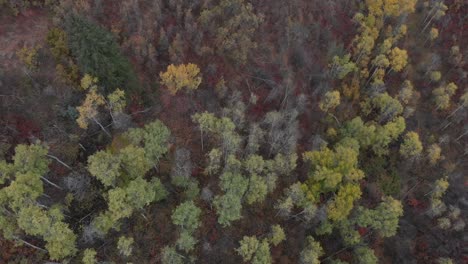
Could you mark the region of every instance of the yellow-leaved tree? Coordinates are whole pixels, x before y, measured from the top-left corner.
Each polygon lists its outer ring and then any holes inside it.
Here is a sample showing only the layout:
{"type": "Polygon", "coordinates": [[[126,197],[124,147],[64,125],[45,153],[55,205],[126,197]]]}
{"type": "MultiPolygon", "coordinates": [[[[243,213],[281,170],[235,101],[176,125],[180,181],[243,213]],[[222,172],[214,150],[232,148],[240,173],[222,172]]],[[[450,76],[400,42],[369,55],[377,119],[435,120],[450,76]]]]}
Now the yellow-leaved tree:
{"type": "Polygon", "coordinates": [[[167,71],[163,73],[163,72],[160,73],[160,77],[162,81],[162,84],[166,86],[173,95],[177,93],[180,89],[185,88],[189,90],[196,90],[201,83],[202,79],[199,75],[200,71],[199,67],[197,65],[190,63],[186,64],[182,64],[177,66],[172,64],[168,66],[167,71]]]}

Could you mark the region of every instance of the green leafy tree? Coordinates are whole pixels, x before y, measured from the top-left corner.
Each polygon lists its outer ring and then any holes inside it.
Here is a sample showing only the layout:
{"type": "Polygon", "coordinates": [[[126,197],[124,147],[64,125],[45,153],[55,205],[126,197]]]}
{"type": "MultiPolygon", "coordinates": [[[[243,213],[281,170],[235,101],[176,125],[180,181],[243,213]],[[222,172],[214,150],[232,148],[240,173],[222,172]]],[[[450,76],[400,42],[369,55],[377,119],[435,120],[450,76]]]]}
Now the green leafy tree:
{"type": "Polygon", "coordinates": [[[324,251],[319,242],[318,242],[311,236],[307,236],[306,239],[306,244],[303,250],[301,251],[300,256],[300,263],[303,264],[319,264],[320,262],[319,258],[324,255],[324,251]]]}
{"type": "Polygon", "coordinates": [[[403,157],[407,158],[416,157],[420,155],[423,149],[423,147],[418,134],[415,132],[408,132],[404,137],[402,145],[400,147],[400,153],[403,157]]]}
{"type": "Polygon", "coordinates": [[[179,205],[174,211],[171,217],[174,224],[179,225],[182,229],[191,233],[200,226],[200,217],[201,211],[192,201],[188,201],[179,205]]]}
{"type": "Polygon", "coordinates": [[[427,157],[429,161],[430,164],[433,165],[437,164],[441,157],[441,150],[440,146],[436,144],[433,144],[427,148],[427,157]]]}
{"type": "Polygon", "coordinates": [[[382,202],[374,209],[365,209],[359,206],[357,217],[357,224],[364,227],[371,227],[375,229],[384,237],[390,237],[396,234],[398,227],[399,218],[403,215],[403,208],[401,202],[391,197],[384,197],[382,202]]]}
{"type": "Polygon", "coordinates": [[[332,64],[330,66],[330,71],[332,75],[332,76],[336,76],[339,80],[344,78],[350,73],[357,71],[358,68],[354,62],[350,61],[351,57],[349,53],[341,57],[337,56],[334,56],[332,60],[332,64]]]}
{"type": "Polygon", "coordinates": [[[167,246],[163,248],[161,256],[161,262],[164,264],[183,264],[185,263],[184,259],[186,258],[178,253],[177,252],[174,247],[171,247],[167,246]]]}
{"type": "Polygon", "coordinates": [[[126,89],[136,89],[138,86],[136,76],[129,61],[121,54],[120,49],[113,35],[103,28],[98,25],[91,22],[80,16],[73,15],[68,17],[65,25],[68,43],[71,53],[76,59],[81,72],[88,73],[99,78],[105,89],[114,89],[118,87],[123,87],[126,89]]]}
{"type": "Polygon", "coordinates": [[[4,209],[0,213],[0,230],[4,238],[24,242],[21,238],[24,234],[41,237],[46,242],[45,247],[51,259],[58,260],[73,256],[76,252],[76,236],[64,221],[64,217],[60,210],[55,206],[48,208],[40,204],[37,200],[43,194],[44,190],[41,179],[47,180],[41,175],[48,172],[48,166],[49,162],[47,158],[48,147],[40,145],[18,145],[12,163],[1,162],[0,173],[4,177],[8,179],[8,183],[0,189],[0,206],[4,209]]]}
{"type": "Polygon", "coordinates": [[[238,220],[243,216],[241,215],[242,207],[241,199],[242,198],[231,192],[228,192],[227,194],[215,197],[213,203],[216,209],[218,216],[218,222],[225,227],[230,226],[232,221],[238,220]]]}
{"type": "Polygon", "coordinates": [[[361,191],[358,185],[346,184],[341,187],[338,191],[338,193],[334,200],[327,206],[327,210],[328,218],[333,221],[339,221],[343,220],[348,216],[352,209],[355,201],[361,197],[361,191]]]}
{"type": "Polygon", "coordinates": [[[359,247],[355,249],[354,254],[355,252],[355,259],[356,263],[369,264],[377,264],[378,262],[378,260],[374,253],[375,252],[371,249],[363,246],[364,247],[359,247]]]}
{"type": "Polygon", "coordinates": [[[437,109],[445,110],[449,108],[450,106],[450,102],[451,98],[455,93],[458,88],[458,86],[452,82],[444,86],[440,86],[440,87],[433,90],[433,94],[435,103],[436,103],[437,109]]]}
{"type": "Polygon", "coordinates": [[[119,251],[122,255],[127,257],[131,255],[133,248],[134,239],[131,237],[120,236],[117,245],[119,251]]]}
{"type": "Polygon", "coordinates": [[[268,192],[268,187],[266,182],[264,178],[261,177],[256,174],[254,174],[249,178],[248,188],[245,194],[245,198],[248,204],[252,204],[258,202],[263,202],[268,192]]]}
{"type": "Polygon", "coordinates": [[[82,260],[83,264],[95,264],[97,263],[96,256],[97,254],[95,250],[93,249],[86,249],[83,251],[83,255],[82,260]]]}
{"type": "Polygon", "coordinates": [[[141,146],[144,148],[145,154],[148,160],[152,164],[157,164],[162,156],[167,153],[169,145],[169,141],[171,134],[169,130],[161,121],[157,120],[148,124],[147,124],[142,128],[134,128],[130,129],[124,134],[126,138],[130,141],[130,143],[136,146],[141,146]]]}
{"type": "Polygon", "coordinates": [[[111,154],[107,151],[100,151],[88,157],[88,169],[91,174],[99,180],[106,186],[110,187],[115,185],[117,180],[120,175],[120,156],[111,154]]]}
{"type": "Polygon", "coordinates": [[[180,234],[180,235],[176,242],[176,245],[178,249],[183,251],[185,252],[189,252],[194,249],[195,245],[196,245],[197,241],[193,236],[192,234],[191,234],[187,231],[182,231],[180,234]]]}
{"type": "Polygon", "coordinates": [[[379,122],[383,122],[394,121],[397,116],[403,112],[403,107],[400,102],[392,97],[386,93],[381,93],[371,98],[364,102],[363,107],[363,111],[366,115],[370,115],[375,110],[378,114],[378,118],[379,122]]]}
{"type": "Polygon", "coordinates": [[[285,233],[283,229],[280,225],[273,225],[271,228],[271,232],[269,236],[269,242],[275,246],[276,246],[280,243],[286,239],[286,237],[285,233]]]}

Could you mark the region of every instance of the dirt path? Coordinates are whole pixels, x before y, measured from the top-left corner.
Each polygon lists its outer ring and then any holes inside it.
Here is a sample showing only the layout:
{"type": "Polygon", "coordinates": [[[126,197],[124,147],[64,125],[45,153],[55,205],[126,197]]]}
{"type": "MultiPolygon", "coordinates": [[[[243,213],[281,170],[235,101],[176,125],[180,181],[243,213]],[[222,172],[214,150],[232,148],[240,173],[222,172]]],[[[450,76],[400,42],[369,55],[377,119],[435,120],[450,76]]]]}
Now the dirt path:
{"type": "Polygon", "coordinates": [[[10,69],[17,68],[19,64],[19,61],[15,53],[24,46],[31,47],[35,45],[44,45],[44,41],[50,21],[48,20],[47,13],[38,9],[32,9],[27,11],[26,11],[17,16],[4,15],[0,15],[0,69],[6,71],[10,69]]]}

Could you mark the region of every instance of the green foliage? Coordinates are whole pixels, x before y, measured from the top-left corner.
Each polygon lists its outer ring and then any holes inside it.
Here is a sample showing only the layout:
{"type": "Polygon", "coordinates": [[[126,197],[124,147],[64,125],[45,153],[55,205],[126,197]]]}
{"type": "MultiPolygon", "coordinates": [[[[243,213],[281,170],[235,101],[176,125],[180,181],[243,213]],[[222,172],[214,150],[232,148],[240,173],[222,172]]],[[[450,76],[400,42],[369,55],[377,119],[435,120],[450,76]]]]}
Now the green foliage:
{"type": "Polygon", "coordinates": [[[391,197],[384,197],[382,202],[374,209],[365,209],[361,207],[358,210],[357,218],[356,220],[358,225],[365,227],[371,227],[375,229],[380,233],[382,237],[390,237],[396,234],[398,226],[399,217],[403,216],[403,208],[401,202],[391,197]]]}
{"type": "Polygon", "coordinates": [[[200,223],[200,218],[201,210],[194,205],[193,201],[188,201],[179,205],[174,211],[171,218],[172,218],[173,223],[179,226],[190,234],[191,233],[200,226],[201,222],[200,223]]]}
{"type": "Polygon", "coordinates": [[[351,61],[350,62],[351,54],[347,54],[341,57],[337,56],[333,56],[331,67],[331,71],[332,75],[337,77],[338,79],[342,79],[344,78],[350,73],[357,71],[358,69],[355,63],[351,61]]]}
{"type": "Polygon", "coordinates": [[[120,150],[119,155],[120,161],[120,165],[124,174],[130,179],[134,179],[139,177],[143,177],[150,169],[151,165],[147,157],[145,149],[140,147],[136,147],[132,145],[130,145],[120,150]]]}
{"type": "Polygon", "coordinates": [[[383,126],[378,126],[374,135],[372,139],[372,149],[374,153],[378,156],[382,156],[388,154],[388,145],[393,141],[398,138],[401,134],[406,128],[405,118],[401,117],[397,117],[393,122],[388,123],[383,126]]]}
{"type": "Polygon", "coordinates": [[[268,244],[267,240],[259,241],[256,237],[252,236],[253,237],[244,236],[240,243],[240,247],[236,249],[237,253],[242,256],[244,262],[250,261],[251,263],[260,264],[267,264],[272,262],[270,254],[269,244],[268,244]]]}
{"type": "Polygon", "coordinates": [[[301,251],[300,256],[300,263],[303,264],[318,264],[320,263],[319,258],[324,255],[324,251],[319,242],[315,241],[315,239],[311,236],[307,236],[306,240],[306,244],[303,250],[301,251]]]}
{"type": "Polygon", "coordinates": [[[271,227],[271,231],[269,239],[270,243],[276,246],[280,243],[286,239],[286,237],[285,233],[283,229],[280,225],[274,225],[271,227]]]}
{"type": "Polygon", "coordinates": [[[184,258],[182,255],[178,254],[174,247],[169,247],[167,246],[163,248],[161,256],[161,262],[164,264],[184,264],[184,258]]]}
{"type": "Polygon", "coordinates": [[[157,120],[145,125],[144,128],[134,128],[130,129],[125,133],[125,137],[135,146],[141,146],[144,148],[146,157],[151,164],[156,164],[163,155],[167,153],[168,149],[169,140],[171,132],[161,121],[157,120]]]}
{"type": "Polygon", "coordinates": [[[376,256],[375,255],[373,250],[367,247],[359,247],[355,249],[355,259],[356,263],[365,264],[377,264],[378,262],[378,260],[376,256]]]}
{"type": "Polygon", "coordinates": [[[120,157],[111,153],[107,151],[99,151],[94,154],[88,158],[88,169],[91,174],[103,183],[107,187],[115,186],[117,180],[120,175],[120,157]]]}
{"type": "Polygon", "coordinates": [[[407,158],[416,157],[420,155],[423,149],[422,143],[419,139],[419,135],[415,132],[408,132],[404,137],[403,142],[400,147],[400,154],[405,158],[407,158]]]}
{"type": "Polygon", "coordinates": [[[127,257],[131,255],[133,249],[132,246],[134,242],[134,239],[131,237],[120,236],[117,245],[119,251],[122,255],[127,257]]]}
{"type": "Polygon", "coordinates": [[[93,249],[86,249],[83,251],[83,255],[82,260],[83,264],[95,264],[97,263],[96,256],[97,254],[95,250],[93,249]]]}
{"type": "Polygon", "coordinates": [[[99,78],[100,81],[108,91],[118,87],[124,87],[126,91],[138,88],[137,80],[135,74],[129,61],[121,54],[120,49],[113,35],[105,29],[100,26],[89,21],[82,17],[75,15],[70,15],[65,24],[66,28],[68,43],[71,54],[75,57],[81,72],[90,74],[99,78]]]}
{"type": "Polygon", "coordinates": [[[446,85],[442,86],[441,86],[433,90],[434,101],[435,101],[438,110],[439,109],[444,110],[449,108],[450,106],[450,102],[451,98],[455,93],[458,88],[458,86],[452,82],[446,85]]]}
{"type": "Polygon", "coordinates": [[[338,223],[338,228],[340,235],[343,240],[344,244],[347,246],[352,246],[356,245],[361,242],[361,236],[357,230],[355,230],[353,221],[343,220],[338,223]]]}
{"type": "Polygon", "coordinates": [[[18,145],[15,149],[15,155],[13,158],[14,163],[13,164],[14,170],[19,173],[25,173],[29,172],[34,173],[40,175],[44,175],[48,170],[49,161],[46,157],[48,150],[47,146],[36,144],[31,145],[18,145]]]}
{"type": "Polygon", "coordinates": [[[346,184],[341,187],[338,191],[338,193],[334,200],[327,206],[327,210],[328,218],[333,221],[337,222],[343,220],[348,216],[352,209],[355,201],[360,198],[361,194],[360,186],[352,184],[346,184]]]}
{"type": "Polygon", "coordinates": [[[48,172],[47,147],[40,145],[18,145],[12,163],[1,162],[0,171],[1,174],[8,174],[9,184],[0,189],[0,204],[4,209],[0,214],[0,228],[5,238],[10,239],[21,236],[23,232],[28,235],[39,236],[43,238],[46,242],[45,246],[51,259],[57,260],[66,258],[75,254],[76,250],[75,244],[76,236],[66,223],[62,222],[64,218],[63,214],[55,207],[48,209],[41,208],[36,200],[43,194],[44,188],[40,177],[48,172]]]}
{"type": "Polygon", "coordinates": [[[245,197],[248,204],[252,204],[258,202],[263,202],[266,196],[268,191],[268,187],[266,182],[265,179],[255,174],[254,174],[250,177],[249,186],[246,193],[245,192],[245,197]]]}
{"type": "Polygon", "coordinates": [[[363,111],[366,115],[370,115],[373,111],[377,111],[378,117],[379,122],[394,121],[397,116],[403,112],[403,107],[400,102],[389,95],[385,92],[377,95],[365,101],[362,106],[363,107],[363,111]]]}
{"type": "Polygon", "coordinates": [[[182,231],[180,234],[180,235],[176,242],[176,245],[178,249],[183,251],[185,252],[189,252],[194,249],[195,245],[196,245],[197,241],[188,231],[182,231]]]}
{"type": "Polygon", "coordinates": [[[224,195],[218,196],[214,198],[213,204],[216,209],[218,216],[218,223],[225,227],[230,226],[232,221],[239,220],[242,216],[241,212],[242,208],[241,197],[231,192],[229,192],[224,195]]]}
{"type": "Polygon", "coordinates": [[[320,193],[323,193],[336,190],[339,185],[344,179],[354,181],[364,178],[364,174],[361,170],[357,168],[358,162],[358,151],[352,148],[340,146],[337,146],[335,150],[333,151],[328,148],[324,148],[320,151],[304,152],[304,160],[311,161],[312,169],[309,175],[309,179],[302,185],[303,190],[306,192],[307,198],[313,202],[317,201],[320,193]]]}
{"type": "Polygon", "coordinates": [[[75,246],[76,236],[73,232],[68,226],[68,225],[62,222],[55,222],[50,228],[46,234],[44,234],[44,240],[47,242],[45,248],[47,249],[51,259],[56,260],[63,259],[67,257],[72,256],[76,253],[77,250],[75,246]]]}

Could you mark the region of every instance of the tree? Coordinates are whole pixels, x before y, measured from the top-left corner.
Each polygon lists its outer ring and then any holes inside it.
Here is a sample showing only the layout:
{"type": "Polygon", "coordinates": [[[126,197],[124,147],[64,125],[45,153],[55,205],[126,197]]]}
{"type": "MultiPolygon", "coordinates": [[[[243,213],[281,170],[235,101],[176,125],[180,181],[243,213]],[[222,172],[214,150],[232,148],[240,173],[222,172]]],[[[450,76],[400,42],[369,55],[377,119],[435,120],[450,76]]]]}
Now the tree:
{"type": "Polygon", "coordinates": [[[355,257],[356,263],[369,264],[377,264],[378,262],[378,260],[374,253],[374,251],[367,247],[363,246],[355,249],[355,257]]]}
{"type": "Polygon", "coordinates": [[[415,132],[407,132],[405,136],[404,137],[403,142],[400,147],[400,153],[403,157],[407,158],[416,157],[420,155],[423,149],[423,147],[418,134],[415,132]]]}
{"type": "Polygon", "coordinates": [[[306,245],[300,254],[300,263],[303,264],[319,264],[320,262],[319,258],[324,255],[324,251],[319,242],[318,242],[311,236],[307,236],[306,239],[306,245]]]}
{"type": "Polygon", "coordinates": [[[351,57],[350,53],[345,55],[341,57],[337,56],[333,57],[330,71],[332,76],[336,76],[338,79],[342,79],[346,77],[349,73],[357,71],[358,68],[354,62],[350,61],[351,57]]]}
{"type": "Polygon", "coordinates": [[[268,244],[267,240],[263,240],[259,245],[255,254],[253,257],[251,264],[271,264],[272,262],[270,251],[269,242],[268,244]]]}
{"type": "Polygon", "coordinates": [[[167,246],[163,248],[161,256],[161,262],[164,264],[181,264],[185,263],[184,259],[186,258],[179,254],[178,254],[174,247],[171,247],[167,246]]]}
{"type": "Polygon", "coordinates": [[[98,78],[101,82],[106,90],[122,87],[126,89],[136,89],[138,86],[136,77],[129,61],[121,54],[120,49],[113,35],[103,28],[79,16],[73,15],[67,17],[65,24],[67,34],[68,46],[72,54],[76,60],[81,72],[88,73],[98,78]]]}
{"type": "Polygon", "coordinates": [[[256,237],[252,236],[253,237],[244,236],[240,243],[240,247],[235,250],[241,255],[245,263],[249,261],[253,264],[268,264],[272,262],[270,252],[269,244],[267,240],[259,241],[256,237]]]}
{"type": "Polygon", "coordinates": [[[401,117],[397,117],[394,121],[388,123],[383,126],[378,126],[372,138],[372,144],[371,144],[373,152],[378,156],[386,155],[388,152],[388,146],[393,140],[397,139],[406,128],[405,118],[401,117]]]}
{"type": "Polygon", "coordinates": [[[286,237],[285,233],[283,229],[280,225],[273,225],[271,228],[271,233],[270,231],[269,239],[270,243],[276,246],[280,243],[286,239],[286,237]]]}
{"type": "Polygon", "coordinates": [[[268,192],[268,187],[266,182],[264,178],[257,175],[258,174],[252,174],[249,180],[248,187],[248,188],[245,194],[245,196],[246,200],[249,205],[254,203],[257,202],[263,202],[268,192]]]}
{"type": "Polygon", "coordinates": [[[319,151],[305,152],[303,155],[305,161],[311,161],[312,169],[309,174],[307,181],[303,184],[301,188],[305,192],[307,199],[313,202],[317,201],[321,193],[325,193],[331,191],[335,191],[340,185],[343,179],[354,181],[364,178],[364,173],[357,168],[358,160],[358,151],[352,148],[343,146],[336,146],[335,150],[333,151],[328,148],[324,148],[319,151]]]}
{"type": "Polygon", "coordinates": [[[359,226],[366,227],[371,227],[375,229],[380,233],[382,237],[390,237],[396,234],[398,227],[399,217],[403,216],[403,208],[401,202],[391,197],[384,197],[382,202],[374,209],[372,210],[359,207],[356,221],[359,226]]]}
{"type": "Polygon", "coordinates": [[[414,94],[414,89],[412,84],[411,81],[407,80],[405,80],[401,89],[398,95],[398,99],[404,104],[408,104],[412,98],[414,94]]]}
{"type": "Polygon", "coordinates": [[[188,201],[179,205],[174,211],[171,217],[174,224],[179,225],[182,229],[191,233],[200,226],[200,219],[201,210],[194,205],[193,201],[188,201]]]}
{"type": "Polygon", "coordinates": [[[440,71],[431,71],[430,76],[431,82],[436,82],[440,81],[440,80],[442,76],[440,71]]]}
{"type": "Polygon", "coordinates": [[[351,211],[353,207],[354,202],[361,197],[361,191],[358,185],[348,184],[344,184],[338,191],[338,193],[334,200],[327,206],[327,214],[329,219],[336,222],[343,220],[348,216],[351,211]]]}
{"type": "Polygon", "coordinates": [[[0,162],[0,173],[4,177],[8,179],[8,184],[0,189],[0,206],[4,209],[0,213],[0,228],[5,238],[22,242],[31,245],[20,238],[23,234],[42,237],[46,242],[45,247],[51,259],[58,260],[74,255],[76,252],[76,236],[64,221],[64,216],[56,206],[49,208],[40,204],[37,200],[43,194],[44,190],[41,179],[47,180],[41,175],[48,172],[47,147],[40,145],[17,145],[13,163],[0,162]]]}
{"type": "Polygon", "coordinates": [[[170,93],[174,95],[183,88],[187,88],[189,90],[196,90],[200,84],[202,80],[202,78],[198,76],[200,72],[200,70],[197,65],[190,63],[186,64],[182,64],[177,66],[171,64],[164,73],[160,72],[160,77],[163,85],[164,85],[169,89],[170,93]]]}
{"type": "Polygon", "coordinates": [[[363,107],[363,111],[366,115],[370,115],[373,111],[377,111],[378,117],[379,122],[386,122],[395,120],[395,118],[403,112],[403,107],[400,102],[389,95],[385,92],[377,95],[365,101],[362,106],[363,107]]]}
{"type": "Polygon", "coordinates": [[[324,96],[324,98],[320,101],[319,106],[322,111],[327,112],[336,108],[340,103],[340,93],[337,91],[330,91],[332,92],[327,92],[324,96]]]}
{"type": "Polygon", "coordinates": [[[390,52],[389,56],[391,68],[393,70],[396,72],[399,72],[407,65],[408,55],[406,50],[399,49],[398,47],[394,47],[390,52]]]}
{"type": "Polygon", "coordinates": [[[439,160],[441,157],[441,150],[440,146],[436,144],[432,144],[427,150],[427,157],[431,165],[435,165],[439,160]]]}
{"type": "Polygon", "coordinates": [[[260,244],[258,240],[255,236],[247,237],[249,236],[244,236],[242,240],[240,242],[240,246],[236,250],[238,254],[242,256],[244,262],[250,261],[256,252],[260,244]]]}
{"type": "Polygon", "coordinates": [[[213,204],[219,217],[218,218],[218,223],[225,227],[230,226],[232,221],[238,220],[242,217],[241,213],[242,207],[241,201],[241,197],[238,196],[231,192],[229,192],[224,195],[218,196],[214,198],[213,204]]]}
{"type": "Polygon", "coordinates": [[[119,154],[120,165],[122,169],[122,176],[127,176],[124,178],[131,179],[135,179],[139,177],[143,177],[150,169],[151,165],[147,157],[145,149],[141,147],[137,147],[132,145],[129,145],[124,148],[120,149],[119,154]]]}
{"type": "Polygon", "coordinates": [[[263,16],[255,14],[253,8],[252,4],[242,0],[222,0],[217,4],[202,11],[199,18],[199,22],[209,35],[214,37],[216,50],[218,54],[227,56],[228,58],[241,65],[246,63],[249,52],[257,46],[253,39],[255,32],[263,21],[263,16]]]}
{"type": "Polygon", "coordinates": [[[195,245],[196,245],[197,241],[188,231],[183,231],[179,233],[181,234],[180,235],[176,242],[176,245],[178,249],[188,253],[189,252],[194,249],[195,245]]]}
{"type": "Polygon", "coordinates": [[[77,107],[77,112],[78,110],[79,116],[77,120],[76,120],[81,129],[88,129],[89,121],[93,121],[100,126],[103,130],[107,132],[97,119],[97,116],[99,112],[98,109],[99,107],[104,105],[105,103],[104,97],[98,93],[97,93],[96,89],[90,89],[86,96],[86,97],[82,105],[77,107]]]}
{"type": "Polygon", "coordinates": [[[129,257],[131,254],[133,249],[132,246],[134,242],[134,239],[131,237],[120,236],[118,241],[117,246],[120,253],[121,254],[124,256],[129,257]]]}
{"type": "Polygon", "coordinates": [[[97,253],[96,252],[94,249],[85,249],[83,252],[83,256],[82,260],[83,264],[95,264],[97,263],[96,256],[97,253]]]}
{"type": "Polygon", "coordinates": [[[435,98],[435,102],[438,110],[439,109],[444,110],[449,108],[450,106],[450,100],[451,98],[455,93],[458,88],[458,86],[452,82],[447,85],[443,86],[441,86],[433,90],[433,94],[435,98]]]}
{"type": "Polygon", "coordinates": [[[100,151],[88,157],[88,169],[91,174],[103,183],[107,187],[115,186],[117,180],[120,176],[120,156],[111,154],[107,151],[100,151]]]}
{"type": "Polygon", "coordinates": [[[73,256],[77,251],[75,243],[76,239],[76,236],[66,223],[58,221],[52,225],[46,234],[44,234],[44,240],[47,242],[45,246],[49,253],[51,259],[56,260],[63,259],[70,256],[73,256]]]}
{"type": "Polygon", "coordinates": [[[125,92],[118,88],[117,89],[107,96],[107,99],[108,107],[111,112],[111,114],[114,113],[119,113],[123,111],[126,105],[125,96],[125,92]]]}
{"type": "Polygon", "coordinates": [[[124,135],[134,146],[142,146],[145,152],[145,155],[151,164],[157,164],[162,156],[167,153],[171,134],[170,130],[159,120],[146,124],[143,128],[132,128],[127,131],[124,135]]]}

